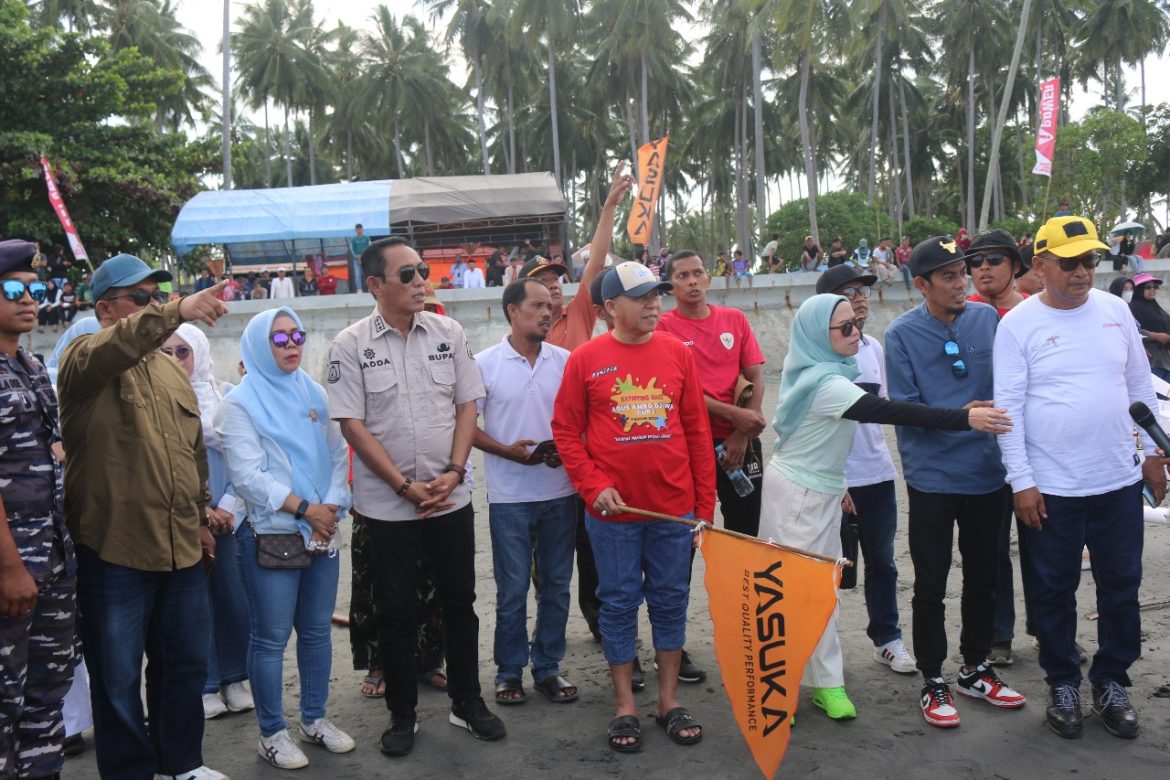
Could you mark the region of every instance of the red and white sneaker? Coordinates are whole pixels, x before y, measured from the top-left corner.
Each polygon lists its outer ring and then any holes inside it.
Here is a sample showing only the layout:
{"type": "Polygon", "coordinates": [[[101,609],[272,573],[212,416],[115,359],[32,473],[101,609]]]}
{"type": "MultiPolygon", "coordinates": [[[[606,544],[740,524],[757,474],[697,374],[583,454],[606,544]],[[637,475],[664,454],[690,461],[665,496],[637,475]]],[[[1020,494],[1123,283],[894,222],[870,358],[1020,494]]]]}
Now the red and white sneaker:
{"type": "Polygon", "coordinates": [[[1025,696],[1014,690],[999,678],[986,661],[968,672],[960,671],[957,680],[958,693],[968,697],[982,699],[997,707],[1011,709],[1022,707],[1026,702],[1025,696]]]}
{"type": "Polygon", "coordinates": [[[955,708],[949,685],[940,677],[935,677],[927,680],[922,686],[920,701],[924,717],[927,723],[942,728],[952,728],[960,725],[959,711],[955,708]]]}

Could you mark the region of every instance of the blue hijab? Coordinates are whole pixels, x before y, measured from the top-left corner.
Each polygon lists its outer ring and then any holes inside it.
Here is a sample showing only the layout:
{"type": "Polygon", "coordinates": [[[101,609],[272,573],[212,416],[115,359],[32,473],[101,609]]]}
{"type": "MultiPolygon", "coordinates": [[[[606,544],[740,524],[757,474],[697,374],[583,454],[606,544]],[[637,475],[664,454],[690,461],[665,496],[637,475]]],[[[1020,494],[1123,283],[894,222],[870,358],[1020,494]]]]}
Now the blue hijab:
{"type": "Polygon", "coordinates": [[[82,335],[97,333],[102,328],[96,317],[86,317],[77,320],[60,336],[49,359],[45,364],[52,383],[56,386],[60,360],[65,350],[72,341],[82,335]]]}
{"type": "Polygon", "coordinates": [[[829,327],[834,310],[842,302],[849,303],[845,297],[832,294],[818,294],[806,300],[800,307],[793,321],[789,349],[784,361],[779,394],[780,400],[772,426],[779,436],[776,446],[793,433],[804,419],[821,384],[832,377],[841,376],[851,381],[861,374],[855,356],[843,357],[832,348],[829,336],[829,327]]]}
{"type": "Polygon", "coordinates": [[[274,442],[291,463],[292,493],[313,503],[323,502],[330,488],[333,466],[326,438],[325,426],[329,419],[326,398],[322,388],[301,368],[289,373],[280,368],[273,355],[269,336],[274,320],[281,315],[289,316],[299,329],[304,329],[297,314],[287,306],[257,314],[245,327],[241,340],[241,355],[247,372],[237,389],[231,393],[230,399],[240,404],[248,413],[254,426],[261,435],[274,442]]]}

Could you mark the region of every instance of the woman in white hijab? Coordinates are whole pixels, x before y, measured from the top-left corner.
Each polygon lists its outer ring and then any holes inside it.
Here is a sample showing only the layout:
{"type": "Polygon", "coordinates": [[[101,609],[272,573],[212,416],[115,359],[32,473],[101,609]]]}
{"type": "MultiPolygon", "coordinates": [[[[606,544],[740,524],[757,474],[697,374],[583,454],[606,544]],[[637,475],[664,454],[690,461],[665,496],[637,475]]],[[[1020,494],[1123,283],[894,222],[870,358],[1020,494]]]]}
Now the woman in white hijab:
{"type": "Polygon", "coordinates": [[[207,575],[211,609],[212,651],[209,656],[208,673],[203,696],[205,719],[211,719],[229,711],[238,712],[253,709],[254,703],[248,684],[247,662],[249,615],[238,558],[234,533],[243,518],[243,512],[237,512],[237,500],[230,486],[220,438],[213,428],[214,416],[231,385],[215,379],[208,339],[198,327],[185,322],[164,344],[163,348],[188,374],[199,403],[208,460],[211,500],[208,510],[210,529],[216,537],[216,562],[207,575]]]}

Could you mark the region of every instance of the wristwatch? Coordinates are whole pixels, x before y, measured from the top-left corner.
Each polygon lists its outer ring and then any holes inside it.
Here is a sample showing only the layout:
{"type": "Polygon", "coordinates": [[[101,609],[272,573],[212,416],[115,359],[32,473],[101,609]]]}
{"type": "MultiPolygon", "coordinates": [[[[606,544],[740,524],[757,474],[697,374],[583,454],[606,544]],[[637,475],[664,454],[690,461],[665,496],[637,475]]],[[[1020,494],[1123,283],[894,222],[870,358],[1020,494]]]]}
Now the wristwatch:
{"type": "Polygon", "coordinates": [[[302,500],[299,504],[294,515],[295,520],[299,520],[303,519],[310,505],[309,500],[302,500]]]}

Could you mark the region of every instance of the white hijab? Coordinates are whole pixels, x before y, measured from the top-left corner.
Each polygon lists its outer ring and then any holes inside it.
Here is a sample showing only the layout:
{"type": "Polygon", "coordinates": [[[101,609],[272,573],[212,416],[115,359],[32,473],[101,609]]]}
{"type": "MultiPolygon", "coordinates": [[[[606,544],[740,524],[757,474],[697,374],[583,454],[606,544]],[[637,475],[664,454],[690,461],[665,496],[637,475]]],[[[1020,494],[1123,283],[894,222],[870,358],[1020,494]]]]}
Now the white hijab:
{"type": "Polygon", "coordinates": [[[175,334],[191,348],[194,366],[190,380],[198,401],[206,446],[222,452],[222,442],[213,425],[214,417],[224,397],[219,384],[214,375],[209,342],[205,334],[197,327],[189,323],[182,323],[175,334]]]}

